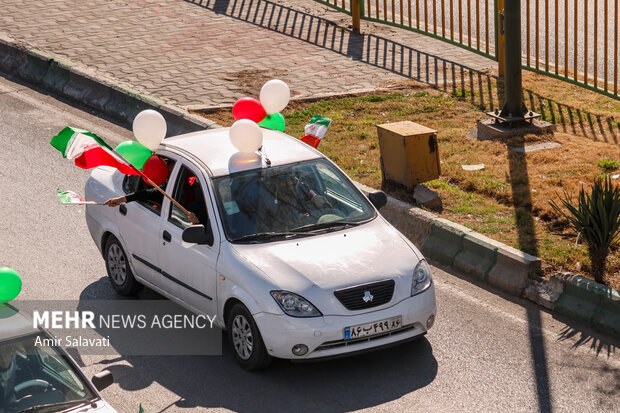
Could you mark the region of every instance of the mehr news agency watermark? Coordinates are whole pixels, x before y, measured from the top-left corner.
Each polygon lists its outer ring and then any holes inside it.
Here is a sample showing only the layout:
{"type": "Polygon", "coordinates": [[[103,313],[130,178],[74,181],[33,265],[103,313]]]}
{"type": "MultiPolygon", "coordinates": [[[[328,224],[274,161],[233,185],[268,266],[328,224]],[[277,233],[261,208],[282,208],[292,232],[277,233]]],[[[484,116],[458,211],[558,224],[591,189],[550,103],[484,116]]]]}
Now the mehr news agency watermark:
{"type": "Polygon", "coordinates": [[[34,329],[45,331],[45,334],[39,334],[33,343],[36,347],[47,346],[59,346],[67,348],[78,348],[81,354],[100,355],[221,355],[222,339],[222,323],[214,312],[215,308],[206,304],[203,312],[192,312],[169,300],[105,300],[29,301],[25,300],[13,303],[31,323],[34,329]]]}
{"type": "MultiPolygon", "coordinates": [[[[165,314],[161,315],[155,314],[150,315],[142,314],[115,314],[97,315],[92,311],[33,311],[33,329],[85,329],[89,328],[93,330],[102,329],[170,329],[182,330],[187,329],[213,329],[217,315],[189,314],[165,314]]],[[[35,340],[35,346],[97,347],[110,347],[110,336],[90,338],[81,336],[75,337],[68,335],[63,338],[45,338],[38,335],[35,340]]]]}

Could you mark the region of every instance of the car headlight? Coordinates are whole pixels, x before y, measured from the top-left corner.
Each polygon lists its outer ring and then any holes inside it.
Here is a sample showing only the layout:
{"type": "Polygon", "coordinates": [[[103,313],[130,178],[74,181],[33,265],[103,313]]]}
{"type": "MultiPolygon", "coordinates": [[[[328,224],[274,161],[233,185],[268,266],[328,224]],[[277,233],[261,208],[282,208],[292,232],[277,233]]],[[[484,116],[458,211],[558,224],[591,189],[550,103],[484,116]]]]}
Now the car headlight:
{"type": "Polygon", "coordinates": [[[322,313],[307,300],[296,294],[286,291],[271,291],[272,296],[286,314],[293,317],[313,317],[322,316],[322,313]]]}
{"type": "Polygon", "coordinates": [[[411,290],[411,296],[418,294],[426,290],[431,286],[432,282],[432,278],[430,269],[428,265],[425,260],[420,260],[415,269],[413,275],[411,290]]]}

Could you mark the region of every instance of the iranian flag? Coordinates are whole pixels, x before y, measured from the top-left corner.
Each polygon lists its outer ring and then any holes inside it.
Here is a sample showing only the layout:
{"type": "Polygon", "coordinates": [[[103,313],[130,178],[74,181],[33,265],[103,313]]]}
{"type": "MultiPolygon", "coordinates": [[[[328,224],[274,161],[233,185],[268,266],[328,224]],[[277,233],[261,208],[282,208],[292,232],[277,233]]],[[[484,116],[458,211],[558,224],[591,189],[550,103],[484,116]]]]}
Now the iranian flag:
{"type": "Polygon", "coordinates": [[[319,144],[323,138],[328,128],[331,123],[331,119],[323,116],[318,115],[314,115],[309,122],[305,127],[305,132],[301,140],[305,143],[315,148],[317,148],[319,144]]]}
{"type": "Polygon", "coordinates": [[[87,204],[98,204],[94,201],[87,201],[80,196],[80,195],[73,191],[62,191],[59,189],[57,189],[57,195],[62,204],[76,204],[80,205],[87,204]]]}
{"type": "Polygon", "coordinates": [[[75,160],[75,165],[84,169],[89,169],[101,166],[111,166],[128,175],[141,175],[139,171],[132,166],[119,155],[104,141],[92,132],[70,127],[66,127],[57,135],[53,137],[50,144],[62,153],[64,158],[75,160]]]}

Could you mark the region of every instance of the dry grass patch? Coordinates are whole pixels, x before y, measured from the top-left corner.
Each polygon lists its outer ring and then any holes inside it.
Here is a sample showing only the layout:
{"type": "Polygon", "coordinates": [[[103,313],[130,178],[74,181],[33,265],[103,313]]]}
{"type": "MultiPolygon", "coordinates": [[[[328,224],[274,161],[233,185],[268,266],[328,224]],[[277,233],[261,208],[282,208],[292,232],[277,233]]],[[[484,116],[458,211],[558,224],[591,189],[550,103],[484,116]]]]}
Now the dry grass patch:
{"type": "MultiPolygon", "coordinates": [[[[464,137],[484,115],[480,109],[498,105],[497,88],[493,78],[472,81],[469,88],[450,87],[445,90],[429,89],[409,80],[393,86],[399,91],[329,99],[316,102],[292,102],[284,113],[287,123],[286,133],[301,138],[306,123],[315,113],[329,117],[334,121],[319,149],[334,161],[354,179],[375,188],[382,187],[379,147],[376,124],[410,120],[437,130],[442,176],[426,184],[441,194],[444,206],[443,217],[458,222],[486,235],[542,258],[546,271],[568,270],[586,275],[589,264],[586,249],[557,217],[549,204],[565,191],[576,194],[581,185],[590,185],[595,177],[613,168],[615,161],[620,162],[619,130],[613,116],[620,113],[620,102],[554,79],[530,73],[524,73],[524,87],[536,88],[537,93],[525,91],[526,104],[542,113],[545,119],[560,124],[555,135],[538,136],[532,135],[505,140],[479,141],[464,137]],[[559,148],[521,154],[507,149],[551,140],[562,144],[559,148]],[[485,170],[464,171],[461,165],[485,163],[485,170]]],[[[610,258],[608,279],[614,288],[620,288],[620,255],[615,248],[610,258]]],[[[388,183],[382,186],[389,194],[411,203],[413,195],[400,186],[388,183]]],[[[204,116],[228,127],[234,121],[230,110],[221,110],[204,116]]]]}

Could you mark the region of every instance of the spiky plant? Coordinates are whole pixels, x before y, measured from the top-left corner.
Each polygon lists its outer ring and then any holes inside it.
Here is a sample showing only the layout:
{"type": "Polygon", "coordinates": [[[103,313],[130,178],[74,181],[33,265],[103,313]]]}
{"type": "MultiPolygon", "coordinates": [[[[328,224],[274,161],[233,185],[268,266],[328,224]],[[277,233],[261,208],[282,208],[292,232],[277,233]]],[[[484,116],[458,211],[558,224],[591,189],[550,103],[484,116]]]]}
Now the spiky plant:
{"type": "Polygon", "coordinates": [[[551,207],[568,221],[569,225],[578,233],[580,233],[587,246],[591,264],[591,272],[596,282],[604,284],[604,277],[606,270],[607,258],[612,244],[617,241],[620,236],[620,186],[614,185],[610,176],[600,179],[595,179],[591,192],[586,192],[582,186],[577,199],[577,205],[573,204],[571,197],[565,191],[564,198],[560,197],[560,203],[564,208],[550,200],[551,207]]]}

